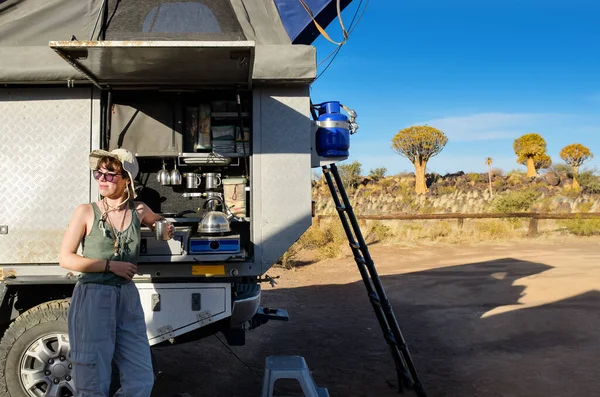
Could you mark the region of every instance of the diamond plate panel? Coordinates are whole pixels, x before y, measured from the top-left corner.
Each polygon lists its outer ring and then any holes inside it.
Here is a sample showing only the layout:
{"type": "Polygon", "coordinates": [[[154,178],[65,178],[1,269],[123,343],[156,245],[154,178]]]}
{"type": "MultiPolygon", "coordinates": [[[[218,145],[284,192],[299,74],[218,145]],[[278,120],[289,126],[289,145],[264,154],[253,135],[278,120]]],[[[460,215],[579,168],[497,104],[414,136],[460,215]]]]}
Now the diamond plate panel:
{"type": "Polygon", "coordinates": [[[91,89],[25,88],[21,89],[0,89],[0,224],[8,224],[9,234],[0,236],[0,263],[48,263],[57,262],[60,242],[74,209],[78,204],[90,201],[90,177],[87,158],[91,146],[92,106],[91,89]]]}
{"type": "Polygon", "coordinates": [[[310,159],[311,153],[311,141],[310,137],[311,127],[309,116],[310,104],[308,87],[278,87],[276,88],[264,88],[255,94],[255,103],[259,103],[260,108],[254,113],[254,136],[255,150],[253,158],[253,210],[255,244],[259,244],[258,250],[262,255],[262,273],[266,272],[271,265],[304,233],[311,223],[311,183],[310,179],[311,169],[310,159]]]}

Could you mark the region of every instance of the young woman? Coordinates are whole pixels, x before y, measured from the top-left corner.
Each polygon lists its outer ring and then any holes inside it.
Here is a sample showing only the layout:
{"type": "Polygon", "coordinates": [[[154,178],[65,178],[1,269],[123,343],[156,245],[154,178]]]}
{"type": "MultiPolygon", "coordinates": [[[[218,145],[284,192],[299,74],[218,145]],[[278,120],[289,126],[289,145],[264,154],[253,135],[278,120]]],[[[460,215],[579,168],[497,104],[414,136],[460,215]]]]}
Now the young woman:
{"type": "MultiPolygon", "coordinates": [[[[96,150],[89,155],[90,165],[102,199],[90,204],[81,204],[75,210],[63,239],[60,251],[60,265],[67,269],[82,273],[73,293],[68,319],[73,375],[78,397],[108,396],[111,378],[111,366],[113,358],[119,369],[121,384],[120,394],[129,397],[147,397],[151,394],[154,378],[144,316],[137,288],[131,280],[137,272],[137,263],[140,241],[140,228],[141,224],[154,228],[155,222],[162,218],[141,202],[134,202],[135,194],[133,182],[139,169],[135,155],[124,149],[116,149],[111,152],[96,150]],[[82,249],[78,254],[80,243],[82,249]]],[[[169,235],[174,235],[174,226],[168,225],[169,235]]]]}

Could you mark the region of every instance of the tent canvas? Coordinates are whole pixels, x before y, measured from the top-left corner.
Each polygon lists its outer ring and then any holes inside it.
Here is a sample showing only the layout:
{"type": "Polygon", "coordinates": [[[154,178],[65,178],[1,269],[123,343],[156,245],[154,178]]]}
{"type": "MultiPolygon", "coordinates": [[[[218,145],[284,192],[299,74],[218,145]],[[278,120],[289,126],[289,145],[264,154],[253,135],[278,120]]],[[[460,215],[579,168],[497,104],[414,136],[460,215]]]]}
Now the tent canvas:
{"type": "MultiPolygon", "coordinates": [[[[254,60],[251,77],[252,81],[291,82],[309,83],[316,77],[316,52],[313,46],[293,44],[289,34],[289,23],[300,17],[300,13],[280,15],[281,1],[277,6],[274,0],[105,0],[0,0],[0,83],[63,83],[70,80],[85,81],[86,77],[58,56],[49,46],[49,42],[70,40],[83,41],[107,40],[112,41],[143,41],[147,42],[170,41],[204,42],[213,41],[251,41],[255,43],[254,60]],[[103,21],[107,21],[108,29],[102,31],[103,21]]],[[[304,14],[303,21],[293,30],[302,33],[312,22],[304,14]]],[[[322,3],[332,1],[318,0],[322,3]]]]}

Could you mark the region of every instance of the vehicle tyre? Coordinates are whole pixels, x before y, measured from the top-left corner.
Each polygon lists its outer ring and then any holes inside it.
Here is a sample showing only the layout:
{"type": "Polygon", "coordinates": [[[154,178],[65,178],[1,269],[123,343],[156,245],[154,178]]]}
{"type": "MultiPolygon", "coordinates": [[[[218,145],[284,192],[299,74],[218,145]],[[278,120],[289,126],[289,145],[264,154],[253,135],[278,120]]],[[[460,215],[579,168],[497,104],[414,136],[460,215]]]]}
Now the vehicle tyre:
{"type": "Polygon", "coordinates": [[[17,317],[7,330],[0,342],[0,397],[39,397],[43,396],[64,397],[74,396],[74,385],[71,372],[72,366],[69,360],[69,353],[67,316],[70,300],[66,299],[47,302],[34,307],[17,317]]]}

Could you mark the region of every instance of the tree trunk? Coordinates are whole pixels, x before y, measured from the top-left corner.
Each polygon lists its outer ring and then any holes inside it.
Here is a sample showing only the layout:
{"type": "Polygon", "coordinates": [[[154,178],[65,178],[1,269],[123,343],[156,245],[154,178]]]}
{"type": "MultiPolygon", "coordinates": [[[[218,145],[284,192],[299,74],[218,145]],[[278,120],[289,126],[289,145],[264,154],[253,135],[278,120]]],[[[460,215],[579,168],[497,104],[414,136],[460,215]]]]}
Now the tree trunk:
{"type": "Polygon", "coordinates": [[[578,180],[578,174],[579,166],[574,166],[572,167],[573,171],[573,188],[577,190],[580,190],[580,186],[578,180]]]}
{"type": "Polygon", "coordinates": [[[533,157],[528,157],[527,160],[527,177],[533,177],[537,175],[537,173],[536,171],[533,157]]]}
{"type": "Polygon", "coordinates": [[[418,194],[424,194],[428,192],[428,189],[426,183],[425,174],[426,162],[414,163],[416,173],[416,181],[415,192],[418,194]]]}
{"type": "Polygon", "coordinates": [[[492,186],[491,169],[491,165],[488,165],[489,189],[490,194],[490,198],[494,197],[493,196],[492,186]]]}

